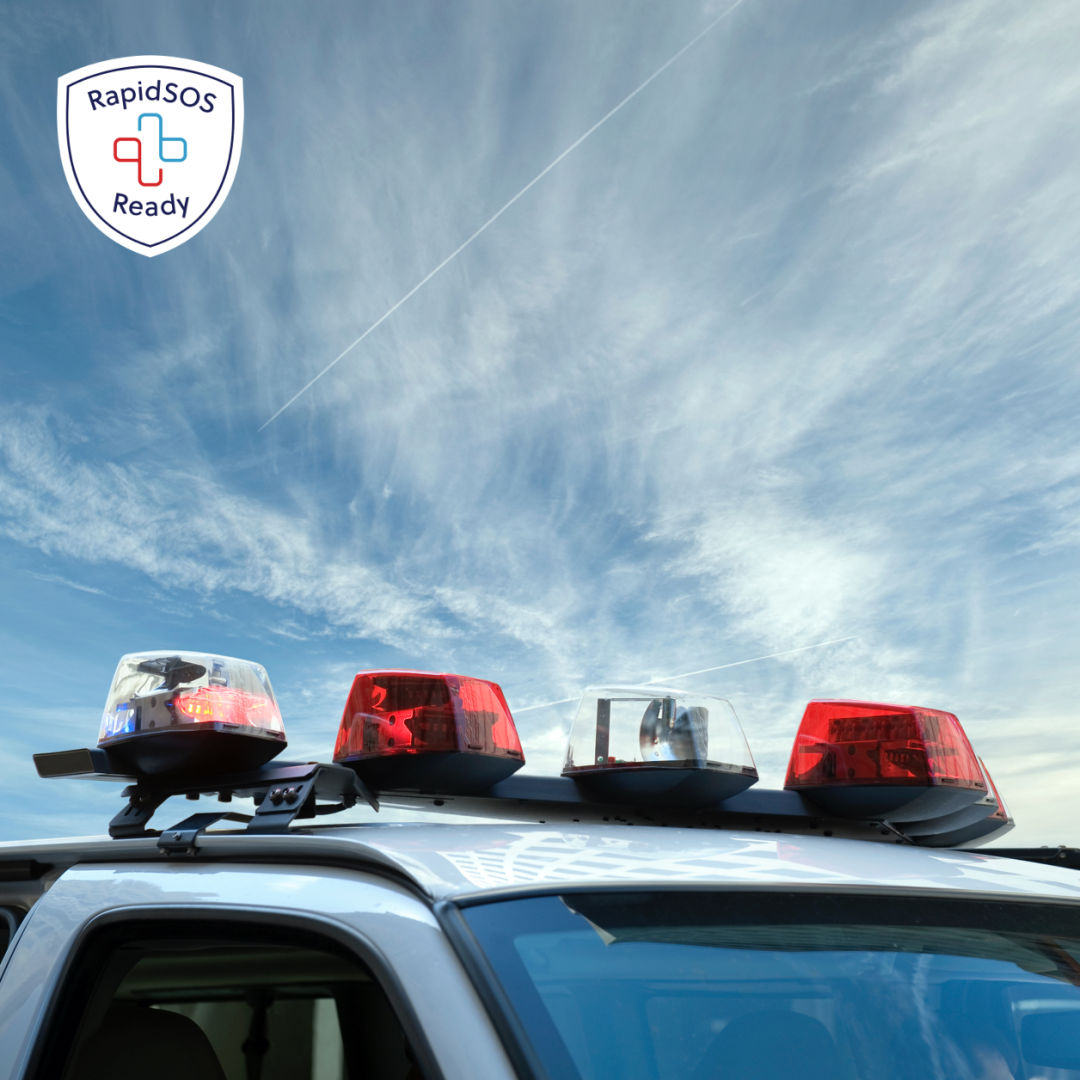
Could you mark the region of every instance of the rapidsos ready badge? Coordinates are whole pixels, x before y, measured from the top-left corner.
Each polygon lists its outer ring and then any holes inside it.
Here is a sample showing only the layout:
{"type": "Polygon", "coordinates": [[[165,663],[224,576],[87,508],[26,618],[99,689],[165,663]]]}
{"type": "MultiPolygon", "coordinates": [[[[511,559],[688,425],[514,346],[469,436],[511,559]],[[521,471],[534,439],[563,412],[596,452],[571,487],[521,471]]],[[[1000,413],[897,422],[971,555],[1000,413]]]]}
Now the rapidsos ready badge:
{"type": "Polygon", "coordinates": [[[98,229],[124,247],[147,256],[159,255],[189,240],[212,220],[229,192],[239,161],[243,129],[243,79],[227,71],[196,61],[160,56],[135,56],[93,64],[68,73],[58,80],[58,129],[61,158],[70,189],[85,214],[98,229]]]}

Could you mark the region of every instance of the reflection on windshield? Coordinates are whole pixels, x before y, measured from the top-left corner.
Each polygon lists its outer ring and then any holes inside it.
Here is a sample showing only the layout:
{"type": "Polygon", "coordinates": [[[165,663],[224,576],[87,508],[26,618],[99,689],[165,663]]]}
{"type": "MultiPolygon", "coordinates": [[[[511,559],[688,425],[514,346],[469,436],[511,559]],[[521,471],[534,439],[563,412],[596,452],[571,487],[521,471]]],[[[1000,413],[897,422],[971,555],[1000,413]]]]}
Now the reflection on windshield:
{"type": "Polygon", "coordinates": [[[577,1076],[590,1080],[960,1080],[1080,1080],[1080,913],[1073,909],[1008,903],[786,894],[635,893],[571,894],[481,905],[464,913],[512,1005],[544,1070],[552,1077],[577,1076]]]}

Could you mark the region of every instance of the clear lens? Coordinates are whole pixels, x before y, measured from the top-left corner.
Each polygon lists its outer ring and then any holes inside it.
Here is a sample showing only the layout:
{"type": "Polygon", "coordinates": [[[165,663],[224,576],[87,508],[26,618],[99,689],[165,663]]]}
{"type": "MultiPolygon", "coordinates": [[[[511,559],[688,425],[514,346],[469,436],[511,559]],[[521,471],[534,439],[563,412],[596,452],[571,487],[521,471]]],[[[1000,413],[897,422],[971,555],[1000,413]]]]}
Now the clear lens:
{"type": "Polygon", "coordinates": [[[572,725],[564,771],[605,769],[633,764],[690,768],[722,767],[754,770],[754,762],[734,709],[727,700],[709,695],[659,687],[628,687],[620,688],[587,688],[572,725]]]}
{"type": "Polygon", "coordinates": [[[254,662],[210,654],[163,651],[126,654],[119,662],[106,702],[99,734],[99,744],[143,732],[216,725],[240,729],[253,729],[285,738],[283,724],[265,668],[254,662]]]}

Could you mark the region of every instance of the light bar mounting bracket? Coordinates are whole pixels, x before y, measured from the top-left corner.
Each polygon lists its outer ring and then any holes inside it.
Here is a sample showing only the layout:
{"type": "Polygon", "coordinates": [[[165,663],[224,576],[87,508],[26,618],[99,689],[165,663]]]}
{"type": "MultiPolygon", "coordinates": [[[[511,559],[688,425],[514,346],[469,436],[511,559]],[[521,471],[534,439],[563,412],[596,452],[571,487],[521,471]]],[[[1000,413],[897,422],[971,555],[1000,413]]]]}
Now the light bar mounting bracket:
{"type": "Polygon", "coordinates": [[[212,776],[198,775],[132,775],[105,750],[94,748],[33,755],[40,777],[77,777],[116,781],[132,781],[121,793],[129,802],[109,823],[109,835],[115,839],[158,835],[148,828],[151,817],[167,799],[178,795],[197,800],[201,795],[215,795],[226,803],[234,797],[255,799],[256,809],[253,816],[223,812],[195,814],[167,830],[159,846],[166,853],[193,852],[197,835],[219,820],[246,821],[248,833],[279,833],[287,831],[294,818],[310,818],[348,808],[362,800],[377,811],[379,806],[376,796],[351,768],[336,764],[272,762],[248,772],[212,776]]]}

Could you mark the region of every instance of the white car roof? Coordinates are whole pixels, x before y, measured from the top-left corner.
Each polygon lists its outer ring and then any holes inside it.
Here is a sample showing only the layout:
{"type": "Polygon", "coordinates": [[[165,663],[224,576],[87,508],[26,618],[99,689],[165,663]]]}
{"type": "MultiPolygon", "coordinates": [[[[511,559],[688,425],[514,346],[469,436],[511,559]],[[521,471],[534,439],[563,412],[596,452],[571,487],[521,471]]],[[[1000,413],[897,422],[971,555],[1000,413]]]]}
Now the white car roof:
{"type": "MultiPolygon", "coordinates": [[[[433,900],[470,898],[570,888],[714,886],[726,888],[838,889],[842,891],[907,892],[1018,899],[1080,901],[1080,871],[999,857],[987,852],[919,848],[905,844],[762,832],[616,825],[442,824],[403,823],[299,828],[281,836],[204,832],[196,859],[367,867],[403,877],[433,900]]],[[[138,862],[165,867],[171,861],[157,849],[155,839],[93,839],[11,843],[0,848],[0,863],[31,860],[60,868],[77,863],[138,862]]]]}
{"type": "Polygon", "coordinates": [[[432,898],[460,898],[482,894],[574,887],[712,885],[726,887],[825,887],[879,891],[897,889],[1080,901],[1080,872],[974,852],[922,849],[907,845],[809,836],[700,829],[585,825],[555,826],[451,825],[389,825],[376,830],[347,829],[348,837],[404,872],[432,898]]]}

